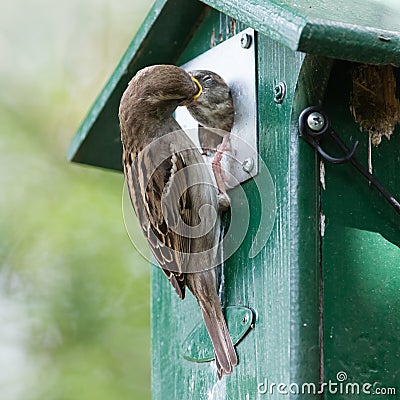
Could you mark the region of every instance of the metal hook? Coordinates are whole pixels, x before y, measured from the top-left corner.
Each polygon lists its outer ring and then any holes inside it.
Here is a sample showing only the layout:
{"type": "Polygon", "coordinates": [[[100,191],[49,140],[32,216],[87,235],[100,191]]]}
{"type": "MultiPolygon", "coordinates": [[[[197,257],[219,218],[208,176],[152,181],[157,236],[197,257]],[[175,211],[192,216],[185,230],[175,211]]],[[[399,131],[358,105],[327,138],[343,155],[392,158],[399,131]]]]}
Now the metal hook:
{"type": "Polygon", "coordinates": [[[316,106],[307,108],[300,114],[299,121],[299,130],[302,137],[327,161],[336,164],[340,164],[349,161],[354,155],[359,145],[359,141],[356,141],[350,152],[346,147],[346,151],[342,148],[346,155],[340,158],[331,156],[323,150],[319,144],[318,139],[328,132],[336,142],[338,138],[337,135],[330,129],[329,120],[325,113],[316,106]]]}
{"type": "Polygon", "coordinates": [[[320,109],[314,106],[303,110],[299,118],[299,131],[303,139],[308,143],[326,160],[331,163],[338,164],[350,161],[353,166],[370,182],[375,186],[396,211],[396,212],[400,214],[400,204],[386,188],[381,183],[377,178],[366,170],[358,161],[354,156],[355,152],[357,149],[359,141],[356,142],[351,150],[347,147],[337,134],[329,127],[329,121],[327,115],[320,109]],[[336,158],[331,156],[324,151],[319,144],[318,139],[327,132],[338,145],[345,154],[345,156],[341,158],[336,158]]]}

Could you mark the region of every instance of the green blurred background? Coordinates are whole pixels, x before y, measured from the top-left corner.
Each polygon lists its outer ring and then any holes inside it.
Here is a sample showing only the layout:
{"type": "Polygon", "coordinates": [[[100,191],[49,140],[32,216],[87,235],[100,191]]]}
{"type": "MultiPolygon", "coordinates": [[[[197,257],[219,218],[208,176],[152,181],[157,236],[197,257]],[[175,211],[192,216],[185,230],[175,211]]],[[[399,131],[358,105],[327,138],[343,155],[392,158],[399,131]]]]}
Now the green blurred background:
{"type": "Polygon", "coordinates": [[[125,231],[121,208],[123,175],[98,169],[67,163],[65,153],[71,139],[90,106],[110,75],[152,4],[152,0],[104,0],[34,1],[16,0],[1,4],[0,23],[0,277],[0,400],[63,400],[142,399],[150,398],[149,266],[136,252],[125,231]]]}

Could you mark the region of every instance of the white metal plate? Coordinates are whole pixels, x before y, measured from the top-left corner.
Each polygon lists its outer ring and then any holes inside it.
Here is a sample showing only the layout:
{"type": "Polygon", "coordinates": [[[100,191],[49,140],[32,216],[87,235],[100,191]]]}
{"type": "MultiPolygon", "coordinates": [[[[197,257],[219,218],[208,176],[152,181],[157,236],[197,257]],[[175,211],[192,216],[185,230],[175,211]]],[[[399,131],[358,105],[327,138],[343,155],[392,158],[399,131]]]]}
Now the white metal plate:
{"type": "MultiPolygon", "coordinates": [[[[225,160],[229,165],[228,169],[235,179],[228,179],[228,189],[257,175],[258,171],[257,135],[256,78],[254,30],[249,28],[236,35],[188,62],[180,67],[188,71],[201,69],[210,70],[220,75],[228,84],[232,93],[235,111],[234,124],[231,134],[231,145],[233,153],[225,156],[229,161],[225,160]],[[241,42],[242,36],[247,34],[252,38],[249,48],[243,48],[241,42]],[[250,163],[254,165],[250,172],[243,168],[243,163],[250,163]]],[[[176,112],[175,117],[178,122],[187,133],[195,144],[199,145],[197,134],[198,123],[193,119],[185,107],[179,107],[176,112]]],[[[207,160],[208,164],[213,160],[207,160]]]]}

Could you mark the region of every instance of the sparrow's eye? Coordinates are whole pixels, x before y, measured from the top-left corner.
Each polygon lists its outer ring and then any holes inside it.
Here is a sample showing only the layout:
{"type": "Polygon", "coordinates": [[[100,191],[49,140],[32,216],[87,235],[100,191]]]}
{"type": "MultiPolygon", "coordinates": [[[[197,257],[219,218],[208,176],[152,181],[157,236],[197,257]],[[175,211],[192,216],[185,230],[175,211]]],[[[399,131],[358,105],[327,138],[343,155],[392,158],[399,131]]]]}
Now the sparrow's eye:
{"type": "Polygon", "coordinates": [[[205,75],[203,78],[203,82],[206,83],[212,83],[213,80],[211,76],[209,75],[205,75]]]}

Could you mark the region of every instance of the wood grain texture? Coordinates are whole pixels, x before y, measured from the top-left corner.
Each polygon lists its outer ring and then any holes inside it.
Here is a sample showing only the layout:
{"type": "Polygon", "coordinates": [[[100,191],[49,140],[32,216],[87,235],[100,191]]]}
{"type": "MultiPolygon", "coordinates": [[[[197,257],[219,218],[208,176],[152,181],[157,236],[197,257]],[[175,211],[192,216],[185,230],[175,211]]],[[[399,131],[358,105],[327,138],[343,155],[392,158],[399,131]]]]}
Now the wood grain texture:
{"type": "Polygon", "coordinates": [[[320,0],[316,2],[311,2],[307,0],[299,0],[295,2],[288,0],[269,1],[251,0],[244,2],[237,0],[201,0],[208,4],[225,13],[246,23],[261,33],[292,49],[316,55],[374,64],[389,64],[400,65],[400,56],[398,50],[400,43],[400,4],[390,6],[370,0],[357,0],[349,2],[345,0],[336,1],[320,0]]]}

